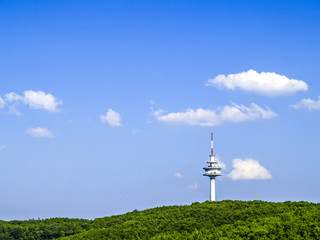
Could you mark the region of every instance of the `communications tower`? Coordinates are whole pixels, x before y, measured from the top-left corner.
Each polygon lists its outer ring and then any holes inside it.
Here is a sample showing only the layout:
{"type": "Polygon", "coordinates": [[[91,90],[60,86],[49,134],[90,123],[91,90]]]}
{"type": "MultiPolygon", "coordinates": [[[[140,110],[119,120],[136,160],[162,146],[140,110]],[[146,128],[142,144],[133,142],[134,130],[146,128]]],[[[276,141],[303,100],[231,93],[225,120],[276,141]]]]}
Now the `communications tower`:
{"type": "Polygon", "coordinates": [[[215,178],[222,175],[220,171],[221,169],[221,165],[215,160],[215,156],[213,153],[213,133],[211,133],[211,154],[209,155],[210,159],[211,160],[206,163],[210,166],[202,168],[205,170],[205,174],[202,175],[210,177],[210,201],[215,201],[215,178]]]}

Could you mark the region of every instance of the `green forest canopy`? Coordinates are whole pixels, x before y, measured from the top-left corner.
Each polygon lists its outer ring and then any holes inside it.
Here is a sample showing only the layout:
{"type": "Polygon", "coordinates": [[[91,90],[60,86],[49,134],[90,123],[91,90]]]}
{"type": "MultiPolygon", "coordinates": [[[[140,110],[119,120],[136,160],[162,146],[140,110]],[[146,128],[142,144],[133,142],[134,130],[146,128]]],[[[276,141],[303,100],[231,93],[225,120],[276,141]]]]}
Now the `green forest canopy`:
{"type": "Polygon", "coordinates": [[[14,221],[0,221],[0,239],[58,239],[62,240],[95,239],[320,239],[320,204],[304,202],[289,202],[278,203],[258,201],[227,201],[196,203],[184,206],[167,206],[132,212],[120,215],[102,218],[98,218],[94,220],[58,218],[40,220],[14,221]]]}

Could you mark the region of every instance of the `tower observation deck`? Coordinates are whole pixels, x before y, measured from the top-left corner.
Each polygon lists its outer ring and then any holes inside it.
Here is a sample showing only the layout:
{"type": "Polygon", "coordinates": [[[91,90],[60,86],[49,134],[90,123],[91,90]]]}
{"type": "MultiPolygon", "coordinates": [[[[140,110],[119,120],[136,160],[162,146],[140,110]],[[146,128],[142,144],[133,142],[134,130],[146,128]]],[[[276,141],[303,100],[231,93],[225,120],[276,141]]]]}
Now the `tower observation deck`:
{"type": "Polygon", "coordinates": [[[205,173],[202,175],[210,177],[210,201],[215,201],[215,178],[222,175],[220,171],[221,170],[221,166],[217,160],[216,161],[215,156],[213,153],[213,133],[211,133],[211,154],[209,155],[210,159],[211,160],[206,163],[208,163],[208,167],[204,167],[205,173]]]}

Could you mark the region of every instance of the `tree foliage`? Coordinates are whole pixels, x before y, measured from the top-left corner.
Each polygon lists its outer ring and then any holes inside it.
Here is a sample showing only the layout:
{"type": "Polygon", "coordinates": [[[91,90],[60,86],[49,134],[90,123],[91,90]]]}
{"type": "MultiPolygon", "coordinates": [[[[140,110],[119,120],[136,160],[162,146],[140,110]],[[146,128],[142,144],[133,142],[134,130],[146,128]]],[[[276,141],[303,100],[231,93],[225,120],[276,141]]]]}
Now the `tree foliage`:
{"type": "Polygon", "coordinates": [[[185,206],[171,206],[149,209],[142,211],[134,211],[126,214],[90,220],[61,218],[56,218],[41,220],[15,221],[0,221],[0,239],[58,239],[62,240],[121,239],[151,239],[155,240],[184,239],[320,239],[320,204],[304,202],[288,202],[278,203],[258,201],[228,201],[196,203],[185,206]]]}

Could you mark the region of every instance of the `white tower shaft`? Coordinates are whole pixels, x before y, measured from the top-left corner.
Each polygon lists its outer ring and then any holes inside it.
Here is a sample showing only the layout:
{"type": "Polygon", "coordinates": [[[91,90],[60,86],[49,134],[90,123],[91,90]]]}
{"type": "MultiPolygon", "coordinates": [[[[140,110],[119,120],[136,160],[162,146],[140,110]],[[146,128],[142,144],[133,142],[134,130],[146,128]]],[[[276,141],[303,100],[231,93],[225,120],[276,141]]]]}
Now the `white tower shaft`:
{"type": "Polygon", "coordinates": [[[210,179],[210,201],[215,201],[215,179],[216,178],[212,177],[210,179]]]}

